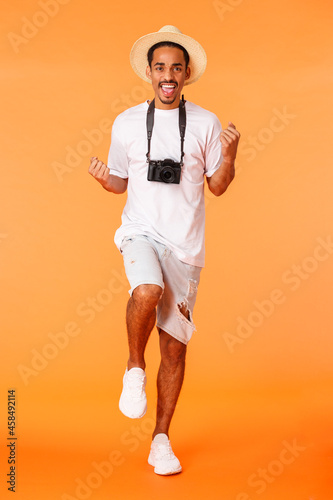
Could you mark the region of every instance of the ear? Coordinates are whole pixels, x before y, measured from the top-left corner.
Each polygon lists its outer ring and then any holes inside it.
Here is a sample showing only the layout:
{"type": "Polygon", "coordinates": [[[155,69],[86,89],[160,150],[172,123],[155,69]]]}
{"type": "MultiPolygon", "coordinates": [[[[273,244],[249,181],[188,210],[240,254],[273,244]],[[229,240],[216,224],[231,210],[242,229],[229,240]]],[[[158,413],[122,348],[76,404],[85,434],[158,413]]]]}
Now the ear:
{"type": "Polygon", "coordinates": [[[185,80],[188,80],[190,78],[191,74],[191,69],[189,65],[186,70],[185,76],[185,80]]]}
{"type": "Polygon", "coordinates": [[[151,81],[151,70],[149,64],[146,68],[146,73],[147,79],[148,77],[151,81]]]}

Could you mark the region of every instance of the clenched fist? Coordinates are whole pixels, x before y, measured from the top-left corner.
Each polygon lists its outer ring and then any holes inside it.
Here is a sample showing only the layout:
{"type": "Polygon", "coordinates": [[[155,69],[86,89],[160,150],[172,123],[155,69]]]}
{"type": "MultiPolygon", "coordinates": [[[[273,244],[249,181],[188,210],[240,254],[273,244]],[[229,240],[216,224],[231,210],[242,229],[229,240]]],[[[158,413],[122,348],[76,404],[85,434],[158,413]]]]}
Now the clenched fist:
{"type": "Polygon", "coordinates": [[[231,162],[235,161],[240,134],[236,129],[235,125],[231,122],[229,122],[228,127],[222,131],[220,138],[222,145],[222,154],[225,161],[231,162]]]}
{"type": "Polygon", "coordinates": [[[89,172],[104,188],[108,180],[110,173],[110,171],[106,164],[104,163],[96,157],[92,157],[88,172],[89,172]]]}
{"type": "Polygon", "coordinates": [[[105,163],[104,163],[96,157],[92,157],[90,165],[88,171],[107,191],[112,192],[116,194],[120,194],[126,191],[127,187],[127,179],[124,179],[115,175],[110,175],[110,170],[105,163]]]}

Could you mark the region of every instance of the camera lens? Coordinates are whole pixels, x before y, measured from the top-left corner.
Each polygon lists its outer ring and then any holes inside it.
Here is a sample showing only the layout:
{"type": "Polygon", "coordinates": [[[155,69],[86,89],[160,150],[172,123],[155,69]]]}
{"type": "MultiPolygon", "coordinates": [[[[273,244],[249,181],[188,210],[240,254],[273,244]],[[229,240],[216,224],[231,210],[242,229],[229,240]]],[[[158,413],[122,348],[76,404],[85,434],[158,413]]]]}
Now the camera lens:
{"type": "Polygon", "coordinates": [[[161,180],[166,183],[171,183],[173,182],[175,178],[175,174],[172,167],[165,167],[160,173],[161,180]]]}

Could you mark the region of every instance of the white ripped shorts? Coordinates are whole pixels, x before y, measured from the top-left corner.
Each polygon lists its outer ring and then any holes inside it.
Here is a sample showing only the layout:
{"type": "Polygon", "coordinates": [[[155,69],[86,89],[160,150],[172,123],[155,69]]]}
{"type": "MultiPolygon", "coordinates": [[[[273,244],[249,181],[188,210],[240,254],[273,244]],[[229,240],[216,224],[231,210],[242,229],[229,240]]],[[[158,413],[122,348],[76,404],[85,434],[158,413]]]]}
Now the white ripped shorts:
{"type": "Polygon", "coordinates": [[[144,235],[126,236],[122,242],[120,248],[124,261],[125,271],[131,287],[129,291],[130,295],[137,286],[144,284],[155,284],[160,286],[163,291],[157,306],[157,321],[156,326],[186,345],[191,338],[195,328],[192,318],[200,277],[201,267],[190,265],[179,260],[172,251],[149,236],[144,235]],[[189,313],[189,320],[179,311],[184,305],[189,313]]]}

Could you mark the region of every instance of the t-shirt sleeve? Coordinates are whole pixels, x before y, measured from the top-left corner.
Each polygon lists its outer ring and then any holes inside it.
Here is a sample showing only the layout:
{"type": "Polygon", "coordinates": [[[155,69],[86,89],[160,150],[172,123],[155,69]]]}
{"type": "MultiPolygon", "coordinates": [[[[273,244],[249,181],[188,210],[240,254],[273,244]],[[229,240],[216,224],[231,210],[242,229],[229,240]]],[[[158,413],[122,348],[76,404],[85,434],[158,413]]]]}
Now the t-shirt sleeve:
{"type": "Polygon", "coordinates": [[[110,174],[115,175],[124,179],[128,178],[128,160],[126,151],[123,142],[121,141],[119,132],[118,130],[117,121],[116,119],[112,127],[111,142],[108,158],[108,167],[110,170],[110,174]]]}
{"type": "Polygon", "coordinates": [[[222,126],[216,116],[215,118],[210,136],[210,140],[206,148],[205,155],[205,175],[210,178],[220,166],[223,160],[222,149],[222,145],[220,139],[220,135],[222,131],[222,126]]]}

